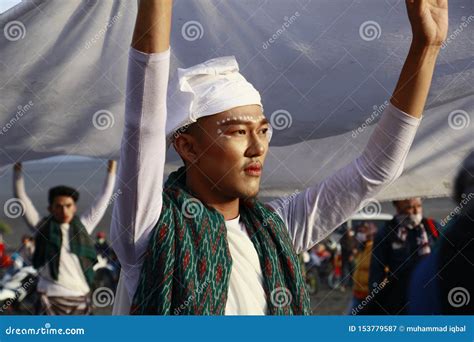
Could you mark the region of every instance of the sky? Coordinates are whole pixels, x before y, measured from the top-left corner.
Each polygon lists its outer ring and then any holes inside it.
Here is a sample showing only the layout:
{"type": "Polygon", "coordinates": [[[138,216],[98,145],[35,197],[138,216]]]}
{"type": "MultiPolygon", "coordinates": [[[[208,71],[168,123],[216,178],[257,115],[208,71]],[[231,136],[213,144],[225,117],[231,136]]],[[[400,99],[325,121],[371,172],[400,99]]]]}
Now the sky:
{"type": "Polygon", "coordinates": [[[9,9],[10,8],[21,2],[21,0],[0,0],[0,13],[2,13],[9,9]]]}

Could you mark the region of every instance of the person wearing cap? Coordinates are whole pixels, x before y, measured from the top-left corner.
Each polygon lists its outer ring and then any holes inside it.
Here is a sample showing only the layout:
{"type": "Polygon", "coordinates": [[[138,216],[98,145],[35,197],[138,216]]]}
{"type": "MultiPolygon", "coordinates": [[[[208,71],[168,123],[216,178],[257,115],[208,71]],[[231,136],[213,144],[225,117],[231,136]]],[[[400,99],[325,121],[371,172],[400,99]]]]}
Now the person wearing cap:
{"type": "Polygon", "coordinates": [[[66,186],[56,186],[50,189],[48,195],[48,215],[41,218],[37,210],[26,192],[22,171],[22,163],[16,163],[14,167],[13,188],[15,197],[19,199],[23,209],[23,217],[27,225],[35,235],[35,246],[32,261],[33,266],[38,269],[39,277],[37,288],[39,293],[38,314],[53,315],[86,315],[91,313],[90,295],[94,274],[92,267],[96,260],[96,253],[93,240],[90,235],[101,219],[105,212],[115,184],[116,168],[116,161],[109,159],[106,178],[102,190],[95,199],[92,205],[80,215],[77,215],[77,202],[79,198],[79,193],[76,189],[66,186]]]}
{"type": "Polygon", "coordinates": [[[97,254],[107,258],[112,254],[112,250],[108,243],[106,239],[106,235],[104,231],[99,231],[96,235],[95,247],[97,254]]]}
{"type": "Polygon", "coordinates": [[[398,178],[420,122],[440,47],[447,33],[447,1],[406,1],[413,30],[413,42],[391,102],[376,127],[365,150],[352,162],[318,184],[308,188],[294,196],[280,198],[265,204],[256,199],[272,131],[264,112],[259,92],[240,74],[237,60],[232,56],[215,58],[185,69],[178,69],[176,78],[168,90],[172,0],[141,0],[139,6],[129,57],[124,133],[122,138],[118,185],[124,192],[115,202],[111,230],[111,241],[123,267],[115,297],[114,314],[175,314],[216,315],[311,314],[310,302],[296,254],[309,249],[348,219],[360,206],[398,178]],[[184,162],[184,166],[171,173],[163,186],[166,149],[172,144],[184,162]],[[175,96],[167,103],[168,91],[175,96]]]}

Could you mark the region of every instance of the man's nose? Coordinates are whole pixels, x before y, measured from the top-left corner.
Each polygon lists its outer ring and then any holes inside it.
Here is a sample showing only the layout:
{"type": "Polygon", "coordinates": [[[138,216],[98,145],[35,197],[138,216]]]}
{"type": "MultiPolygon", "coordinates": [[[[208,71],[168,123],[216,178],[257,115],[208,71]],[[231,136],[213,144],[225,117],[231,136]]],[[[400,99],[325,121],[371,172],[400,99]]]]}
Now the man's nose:
{"type": "Polygon", "coordinates": [[[247,150],[247,156],[249,157],[260,156],[264,154],[265,152],[265,145],[262,140],[258,137],[253,137],[251,140],[249,148],[247,150]]]}

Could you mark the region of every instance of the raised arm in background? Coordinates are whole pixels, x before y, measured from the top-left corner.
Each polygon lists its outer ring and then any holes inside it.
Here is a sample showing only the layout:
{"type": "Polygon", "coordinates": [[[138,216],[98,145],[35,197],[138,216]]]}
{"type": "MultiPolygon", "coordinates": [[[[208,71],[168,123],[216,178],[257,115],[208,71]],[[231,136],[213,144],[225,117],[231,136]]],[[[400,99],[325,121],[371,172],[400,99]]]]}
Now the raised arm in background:
{"type": "Polygon", "coordinates": [[[90,235],[94,229],[100,221],[104,214],[109,204],[114,187],[115,183],[116,173],[116,166],[117,162],[114,160],[109,160],[108,162],[107,175],[103,185],[102,190],[96,197],[92,205],[80,215],[80,219],[83,224],[90,235]]]}
{"type": "Polygon", "coordinates": [[[17,162],[14,166],[13,179],[13,192],[15,197],[19,199],[23,207],[24,212],[23,217],[27,225],[34,234],[37,230],[35,229],[41,218],[38,212],[26,192],[24,180],[22,172],[22,164],[17,162]]]}

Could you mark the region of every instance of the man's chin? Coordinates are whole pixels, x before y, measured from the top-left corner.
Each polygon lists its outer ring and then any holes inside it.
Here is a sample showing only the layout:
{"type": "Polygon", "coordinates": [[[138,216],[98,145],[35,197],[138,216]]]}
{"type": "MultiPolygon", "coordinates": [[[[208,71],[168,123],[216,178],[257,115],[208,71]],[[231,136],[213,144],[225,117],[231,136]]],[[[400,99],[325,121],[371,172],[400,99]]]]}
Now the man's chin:
{"type": "Polygon", "coordinates": [[[244,199],[244,200],[253,198],[257,197],[257,196],[259,192],[259,188],[248,189],[248,188],[243,191],[240,192],[239,198],[244,199]]]}
{"type": "Polygon", "coordinates": [[[65,223],[69,224],[72,220],[72,218],[56,218],[56,222],[57,221],[61,224],[65,224],[65,223]]]}
{"type": "Polygon", "coordinates": [[[231,186],[226,188],[222,188],[221,191],[231,198],[238,198],[245,199],[252,198],[257,196],[259,192],[260,184],[259,179],[258,181],[252,180],[251,181],[247,180],[239,180],[238,182],[234,182],[231,186]]]}

